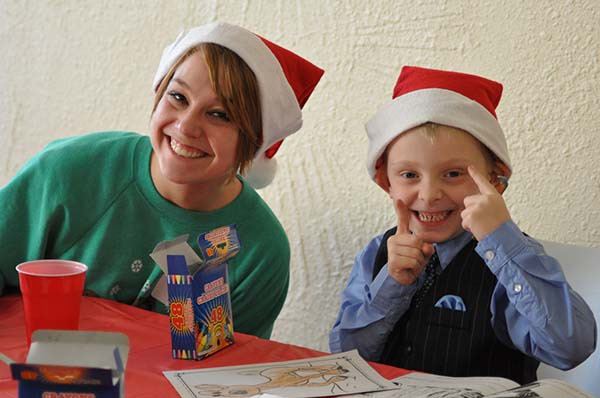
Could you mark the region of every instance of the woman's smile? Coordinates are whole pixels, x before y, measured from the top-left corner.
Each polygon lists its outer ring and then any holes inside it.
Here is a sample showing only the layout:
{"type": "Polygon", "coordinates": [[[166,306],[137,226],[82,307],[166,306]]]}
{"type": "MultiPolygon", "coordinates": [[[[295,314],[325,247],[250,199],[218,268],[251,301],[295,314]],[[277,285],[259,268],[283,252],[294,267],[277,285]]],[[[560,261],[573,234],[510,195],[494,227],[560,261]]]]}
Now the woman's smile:
{"type": "Polygon", "coordinates": [[[183,144],[172,137],[169,137],[170,145],[171,148],[175,154],[182,157],[195,159],[198,158],[207,157],[208,155],[207,153],[197,148],[183,144]]]}

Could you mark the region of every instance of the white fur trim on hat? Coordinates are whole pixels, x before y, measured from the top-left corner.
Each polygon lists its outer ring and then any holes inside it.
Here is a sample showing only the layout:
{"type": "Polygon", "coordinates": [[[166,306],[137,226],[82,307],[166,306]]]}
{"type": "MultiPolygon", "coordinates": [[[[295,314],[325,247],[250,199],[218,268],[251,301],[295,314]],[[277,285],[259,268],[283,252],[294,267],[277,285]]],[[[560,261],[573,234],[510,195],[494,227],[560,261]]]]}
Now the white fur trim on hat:
{"type": "Polygon", "coordinates": [[[367,158],[367,168],[370,176],[374,180],[376,163],[390,143],[397,137],[408,130],[425,123],[431,122],[461,129],[471,134],[488,148],[512,170],[505,136],[496,118],[482,105],[454,91],[436,88],[430,88],[413,91],[398,97],[385,104],[365,125],[369,141],[369,146],[367,158]]]}
{"type": "Polygon", "coordinates": [[[152,85],[155,91],[174,63],[189,49],[203,43],[215,43],[232,50],[245,61],[254,73],[258,82],[262,114],[263,142],[256,154],[256,159],[260,158],[267,149],[280,140],[299,130],[302,125],[302,113],[295,95],[277,59],[260,38],[252,32],[237,26],[220,22],[216,22],[192,29],[179,35],[175,41],[164,50],[152,85]]]}
{"type": "Polygon", "coordinates": [[[276,158],[268,158],[263,151],[262,156],[256,156],[247,172],[244,174],[244,178],[253,188],[258,189],[264,188],[270,184],[274,178],[277,170],[277,162],[276,158]]]}

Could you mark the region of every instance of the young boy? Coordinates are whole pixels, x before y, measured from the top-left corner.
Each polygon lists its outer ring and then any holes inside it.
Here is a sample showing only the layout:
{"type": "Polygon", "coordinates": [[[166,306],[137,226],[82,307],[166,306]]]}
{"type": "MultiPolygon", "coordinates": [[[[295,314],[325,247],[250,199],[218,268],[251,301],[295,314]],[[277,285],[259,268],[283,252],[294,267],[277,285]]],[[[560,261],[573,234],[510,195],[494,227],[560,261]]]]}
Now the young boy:
{"type": "Polygon", "coordinates": [[[336,352],[357,348],[366,359],[409,369],[452,376],[500,376],[524,383],[535,380],[539,360],[564,370],[572,368],[584,360],[595,350],[596,324],[589,307],[569,285],[558,262],[546,254],[538,242],[522,233],[512,220],[501,195],[511,174],[511,168],[505,137],[494,113],[502,92],[501,84],[475,75],[413,67],[403,67],[391,100],[366,125],[369,140],[368,169],[373,180],[390,195],[397,217],[397,226],[372,240],[357,257],[346,288],[342,294],[340,311],[330,336],[330,350],[336,352]]]}

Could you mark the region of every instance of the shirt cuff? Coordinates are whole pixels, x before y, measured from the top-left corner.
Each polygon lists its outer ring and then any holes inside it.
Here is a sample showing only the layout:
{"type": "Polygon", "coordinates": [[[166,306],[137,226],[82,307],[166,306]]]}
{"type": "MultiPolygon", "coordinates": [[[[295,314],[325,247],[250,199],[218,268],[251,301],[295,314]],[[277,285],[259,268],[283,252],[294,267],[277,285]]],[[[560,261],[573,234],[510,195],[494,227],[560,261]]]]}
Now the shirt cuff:
{"type": "MultiPolygon", "coordinates": [[[[504,294],[517,311],[528,319],[531,324],[538,328],[544,328],[548,320],[548,313],[544,301],[540,299],[540,293],[535,291],[527,276],[531,273],[527,268],[531,269],[538,261],[532,262],[530,258],[528,266],[527,259],[533,256],[536,260],[535,252],[531,253],[532,249],[529,240],[512,221],[508,221],[477,244],[476,250],[499,281],[493,293],[492,303],[498,302],[500,295],[504,294]]],[[[492,308],[492,313],[496,312],[492,308]]]]}
{"type": "Polygon", "coordinates": [[[488,266],[493,273],[498,275],[500,269],[517,253],[523,249],[528,243],[527,238],[513,221],[508,220],[478,243],[475,250],[488,266]]]}

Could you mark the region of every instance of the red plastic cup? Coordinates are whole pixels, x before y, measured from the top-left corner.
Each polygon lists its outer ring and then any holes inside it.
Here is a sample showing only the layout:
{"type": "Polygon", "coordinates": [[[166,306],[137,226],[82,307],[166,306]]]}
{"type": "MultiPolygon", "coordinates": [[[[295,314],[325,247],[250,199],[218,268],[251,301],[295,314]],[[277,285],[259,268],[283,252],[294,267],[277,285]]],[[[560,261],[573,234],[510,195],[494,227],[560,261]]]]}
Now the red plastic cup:
{"type": "Polygon", "coordinates": [[[66,260],[52,260],[36,260],[22,263],[15,267],[19,274],[20,289],[23,297],[27,341],[28,347],[31,341],[31,335],[35,330],[42,329],[76,330],[79,326],[80,305],[83,291],[87,266],[78,262],[66,260]]]}

